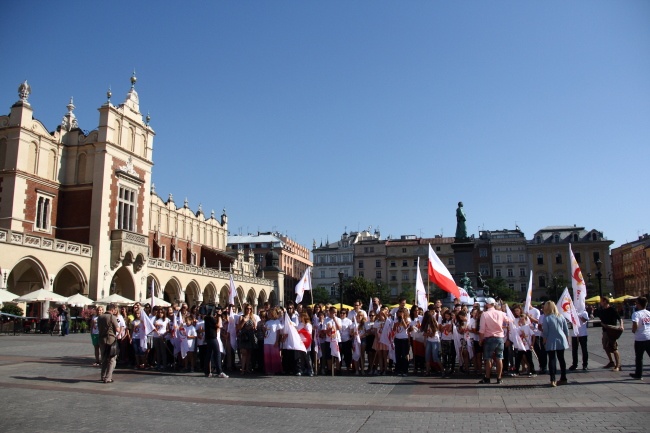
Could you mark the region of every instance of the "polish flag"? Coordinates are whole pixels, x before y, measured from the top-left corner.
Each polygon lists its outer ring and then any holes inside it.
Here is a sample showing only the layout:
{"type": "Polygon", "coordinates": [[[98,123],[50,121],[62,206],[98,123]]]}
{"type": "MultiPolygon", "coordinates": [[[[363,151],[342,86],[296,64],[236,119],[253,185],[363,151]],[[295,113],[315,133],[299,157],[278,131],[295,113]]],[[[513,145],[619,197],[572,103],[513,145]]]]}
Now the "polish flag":
{"type": "Polygon", "coordinates": [[[433,282],[443,290],[450,293],[457,298],[461,297],[459,290],[453,278],[446,267],[434,252],[430,244],[429,245],[429,252],[428,273],[429,281],[433,282]]]}
{"type": "Polygon", "coordinates": [[[587,288],[581,270],[573,253],[571,247],[569,243],[571,266],[572,286],[573,290],[574,300],[574,305],[577,312],[585,311],[585,304],[587,288]]]}

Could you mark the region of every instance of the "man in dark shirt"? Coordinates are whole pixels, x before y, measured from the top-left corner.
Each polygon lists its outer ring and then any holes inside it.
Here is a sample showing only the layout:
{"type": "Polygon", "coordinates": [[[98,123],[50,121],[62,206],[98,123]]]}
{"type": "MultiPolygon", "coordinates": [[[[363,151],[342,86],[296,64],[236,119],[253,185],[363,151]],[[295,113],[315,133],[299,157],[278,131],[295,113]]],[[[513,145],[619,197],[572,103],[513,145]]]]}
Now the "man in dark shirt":
{"type": "Polygon", "coordinates": [[[604,368],[611,368],[615,371],[620,371],[621,367],[620,356],[618,349],[617,338],[619,337],[614,338],[611,331],[619,330],[623,331],[623,323],[618,313],[614,307],[610,305],[610,300],[606,297],[602,297],[600,301],[601,309],[599,313],[599,317],[601,321],[602,333],[602,342],[603,348],[608,356],[609,362],[604,368]]]}

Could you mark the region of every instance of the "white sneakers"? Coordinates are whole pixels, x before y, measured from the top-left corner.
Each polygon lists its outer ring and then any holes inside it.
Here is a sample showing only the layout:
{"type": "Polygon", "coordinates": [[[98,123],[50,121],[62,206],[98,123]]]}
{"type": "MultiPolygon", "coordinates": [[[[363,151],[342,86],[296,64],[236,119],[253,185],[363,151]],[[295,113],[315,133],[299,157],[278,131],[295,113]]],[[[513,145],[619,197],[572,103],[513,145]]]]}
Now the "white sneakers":
{"type": "Polygon", "coordinates": [[[217,376],[220,378],[229,378],[229,376],[222,372],[223,373],[221,373],[217,376]]]}

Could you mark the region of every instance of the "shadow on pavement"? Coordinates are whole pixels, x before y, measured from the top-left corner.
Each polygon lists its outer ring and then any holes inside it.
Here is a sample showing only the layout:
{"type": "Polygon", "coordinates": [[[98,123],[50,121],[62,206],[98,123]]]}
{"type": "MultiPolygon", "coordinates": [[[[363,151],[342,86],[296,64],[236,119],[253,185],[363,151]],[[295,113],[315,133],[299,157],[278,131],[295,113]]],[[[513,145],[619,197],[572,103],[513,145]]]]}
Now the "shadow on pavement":
{"type": "Polygon", "coordinates": [[[80,383],[85,382],[94,383],[99,381],[97,380],[92,380],[70,379],[53,378],[42,376],[33,377],[17,376],[12,376],[13,379],[24,380],[35,381],[54,382],[72,384],[80,383]]]}

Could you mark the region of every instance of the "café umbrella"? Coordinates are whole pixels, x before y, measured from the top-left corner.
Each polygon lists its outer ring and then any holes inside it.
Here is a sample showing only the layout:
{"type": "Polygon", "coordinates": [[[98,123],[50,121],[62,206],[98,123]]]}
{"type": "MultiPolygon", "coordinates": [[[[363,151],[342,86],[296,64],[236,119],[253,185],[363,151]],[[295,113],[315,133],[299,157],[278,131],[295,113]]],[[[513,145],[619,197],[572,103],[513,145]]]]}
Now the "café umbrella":
{"type": "Polygon", "coordinates": [[[25,302],[29,303],[34,302],[43,302],[48,301],[57,303],[62,304],[66,302],[67,298],[50,291],[44,289],[40,289],[35,291],[19,297],[15,299],[15,302],[25,302]]]}

